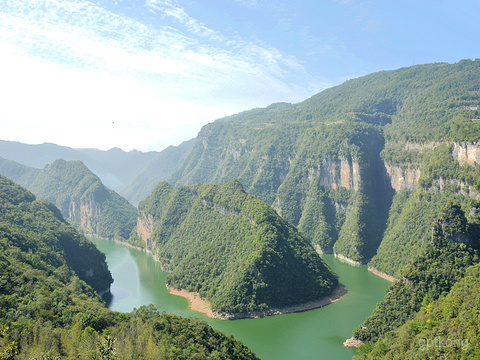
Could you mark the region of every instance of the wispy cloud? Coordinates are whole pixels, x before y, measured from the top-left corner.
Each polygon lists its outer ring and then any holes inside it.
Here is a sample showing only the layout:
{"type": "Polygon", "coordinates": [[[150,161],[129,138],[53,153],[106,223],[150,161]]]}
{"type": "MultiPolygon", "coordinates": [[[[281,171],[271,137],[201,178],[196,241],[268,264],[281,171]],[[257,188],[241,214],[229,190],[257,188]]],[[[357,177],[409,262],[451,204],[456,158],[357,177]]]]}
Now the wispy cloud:
{"type": "Polygon", "coordinates": [[[260,2],[257,0],[233,0],[243,6],[250,8],[257,8],[261,6],[260,2]]]}
{"type": "Polygon", "coordinates": [[[8,128],[2,135],[14,139],[21,132],[31,132],[32,140],[44,133],[45,140],[63,142],[51,137],[72,141],[83,133],[93,141],[96,124],[115,124],[124,131],[102,127],[111,137],[103,135],[104,147],[119,145],[116,141],[129,141],[127,147],[147,148],[158,145],[165,146],[170,142],[161,138],[168,134],[172,143],[194,136],[205,122],[251,107],[263,106],[275,101],[299,101],[313,91],[304,87],[297,77],[307,78],[308,74],[296,58],[257,40],[228,37],[213,30],[187,13],[175,0],[148,0],[145,8],[156,20],[144,23],[119,12],[113,12],[85,0],[6,0],[0,8],[0,55],[2,59],[0,94],[5,101],[0,110],[0,124],[23,124],[23,128],[8,128]],[[72,135],[71,126],[80,128],[72,135]],[[190,131],[184,132],[187,124],[190,131]],[[148,130],[142,132],[140,126],[148,130]]]}

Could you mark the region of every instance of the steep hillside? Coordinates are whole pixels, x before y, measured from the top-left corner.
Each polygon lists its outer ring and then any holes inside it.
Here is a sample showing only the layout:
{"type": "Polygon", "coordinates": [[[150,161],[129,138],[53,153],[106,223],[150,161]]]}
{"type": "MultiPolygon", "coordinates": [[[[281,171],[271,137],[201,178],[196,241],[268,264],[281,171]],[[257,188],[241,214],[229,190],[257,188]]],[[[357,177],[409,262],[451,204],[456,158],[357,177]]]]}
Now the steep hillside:
{"type": "Polygon", "coordinates": [[[164,269],[170,272],[167,278],[168,284],[173,287],[199,293],[201,297],[209,302],[213,310],[222,313],[235,314],[295,305],[316,300],[331,293],[338,283],[336,277],[318,256],[307,240],[265,203],[246,193],[238,180],[222,185],[199,185],[182,187],[175,189],[165,182],[159,184],[150,197],[140,203],[137,229],[138,237],[130,241],[148,250],[160,261],[164,269]]]}
{"type": "Polygon", "coordinates": [[[113,280],[106,266],[104,254],[100,253],[91,242],[77,232],[61,218],[59,211],[52,204],[42,200],[35,200],[34,195],[0,175],[0,358],[5,359],[120,359],[156,359],[179,358],[180,353],[183,358],[258,359],[253,353],[231,337],[212,329],[204,322],[192,319],[185,319],[165,313],[160,314],[154,306],[142,307],[131,313],[123,314],[110,311],[94,291],[92,286],[99,291],[108,289],[113,280]]]}
{"type": "Polygon", "coordinates": [[[196,139],[192,139],[184,142],[178,146],[170,146],[160,152],[145,165],[132,181],[118,192],[133,204],[136,205],[150,194],[158,183],[169,179],[172,174],[177,170],[193,147],[196,139]]]}
{"type": "Polygon", "coordinates": [[[33,181],[40,171],[41,170],[21,164],[17,162],[0,157],[0,174],[5,176],[24,186],[31,183],[33,181]]]}
{"type": "MultiPolygon", "coordinates": [[[[353,333],[355,337],[365,342],[376,341],[390,331],[395,329],[414,316],[416,312],[420,310],[422,303],[429,303],[448,293],[454,284],[464,276],[465,269],[479,262],[478,252],[480,241],[479,233],[480,227],[478,215],[467,220],[465,213],[458,204],[449,203],[441,207],[440,214],[431,224],[428,229],[429,239],[425,250],[421,252],[400,271],[401,281],[397,281],[392,284],[384,300],[378,304],[372,315],[353,333]]],[[[467,213],[477,213],[479,209],[479,203],[467,209],[467,213]]]]}
{"type": "MultiPolygon", "coordinates": [[[[431,64],[374,73],[326,90],[299,104],[275,104],[267,108],[248,111],[206,125],[199,134],[193,150],[170,180],[176,186],[198,183],[224,183],[239,178],[247,191],[270,204],[286,219],[299,227],[320,251],[334,252],[358,263],[368,261],[381,245],[373,265],[389,275],[395,275],[426,242],[422,233],[439,210],[434,204],[444,196],[444,178],[450,183],[457,181],[453,172],[445,175],[437,171],[432,187],[428,185],[430,176],[427,169],[444,157],[434,149],[450,147],[449,162],[452,166],[470,166],[475,163],[479,149],[476,144],[480,136],[480,113],[480,61],[464,60],[455,64],[431,64]],[[434,188],[440,188],[436,198],[424,204],[422,195],[414,196],[407,200],[400,190],[414,194],[417,190],[434,195],[434,188]],[[392,245],[402,233],[400,250],[392,245]],[[415,226],[407,227],[407,219],[417,219],[415,226]],[[425,222],[421,211],[422,207],[426,212],[425,222]],[[394,261],[389,254],[397,254],[394,261]]],[[[465,202],[476,194],[461,187],[473,188],[474,184],[459,180],[457,194],[465,202]]]]}
{"type": "Polygon", "coordinates": [[[60,159],[40,170],[26,167],[13,162],[4,160],[0,162],[0,173],[13,179],[33,192],[38,197],[52,202],[59,208],[65,218],[76,227],[84,232],[107,238],[127,239],[135,226],[137,210],[129,202],[113,191],[105,187],[97,176],[92,173],[81,161],[67,161],[60,159]]]}
{"type": "Polygon", "coordinates": [[[396,359],[437,359],[441,358],[450,359],[475,359],[480,358],[480,351],[479,346],[480,339],[477,331],[480,327],[480,264],[467,268],[465,277],[457,283],[447,295],[432,303],[425,302],[416,316],[407,322],[397,330],[387,333],[385,338],[374,344],[368,344],[363,346],[354,359],[377,359],[381,358],[396,359]]]}
{"type": "MultiPolygon", "coordinates": [[[[43,261],[61,270],[64,265],[73,270],[78,277],[86,282],[98,291],[108,291],[113,280],[106,266],[104,254],[100,253],[92,243],[66,223],[57,208],[52,204],[44,200],[36,200],[34,195],[0,174],[0,224],[2,228],[2,244],[4,248],[13,245],[19,249],[19,258],[35,267],[43,261]]],[[[10,287],[8,280],[2,284],[10,287]]]]}

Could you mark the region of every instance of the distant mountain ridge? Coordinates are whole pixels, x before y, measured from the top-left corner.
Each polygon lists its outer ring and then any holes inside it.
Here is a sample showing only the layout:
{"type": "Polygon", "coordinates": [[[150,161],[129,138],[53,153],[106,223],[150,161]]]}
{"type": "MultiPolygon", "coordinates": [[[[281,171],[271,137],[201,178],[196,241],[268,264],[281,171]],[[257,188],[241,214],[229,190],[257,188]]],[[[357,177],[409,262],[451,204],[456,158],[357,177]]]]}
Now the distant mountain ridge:
{"type": "Polygon", "coordinates": [[[139,202],[149,196],[157,184],[162,181],[169,180],[171,176],[180,166],[195,144],[195,139],[183,142],[177,146],[170,146],[158,153],[144,165],[141,171],[124,187],[118,192],[129,200],[133,205],[137,206],[139,202]]]}
{"type": "Polygon", "coordinates": [[[87,167],[101,178],[105,185],[114,190],[118,190],[134,178],[135,174],[150,160],[156,155],[156,152],[151,152],[145,153],[135,150],[128,152],[115,148],[105,151],[93,149],[75,149],[50,143],[46,143],[33,145],[16,142],[0,140],[0,156],[17,162],[21,164],[40,169],[56,160],[61,158],[67,161],[76,160],[82,161],[87,167]]]}
{"type": "Polygon", "coordinates": [[[158,182],[168,179],[173,172],[177,170],[184,158],[188,153],[193,145],[193,139],[176,146],[171,146],[160,152],[153,151],[143,152],[136,150],[126,152],[118,148],[113,148],[107,151],[95,149],[76,149],[49,143],[33,145],[10,141],[0,140],[0,157],[34,168],[41,169],[59,159],[63,159],[67,161],[80,160],[94,173],[98,176],[107,187],[123,194],[131,203],[135,205],[144,198],[148,196],[158,182]]]}

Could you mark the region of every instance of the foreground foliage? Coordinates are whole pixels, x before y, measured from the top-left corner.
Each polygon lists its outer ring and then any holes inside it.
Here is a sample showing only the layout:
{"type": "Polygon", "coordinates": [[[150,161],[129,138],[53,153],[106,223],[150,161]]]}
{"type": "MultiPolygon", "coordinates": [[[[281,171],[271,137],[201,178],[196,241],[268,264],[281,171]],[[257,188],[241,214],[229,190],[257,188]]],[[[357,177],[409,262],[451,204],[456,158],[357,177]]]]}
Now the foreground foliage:
{"type": "Polygon", "coordinates": [[[478,332],[480,325],[480,266],[478,264],[467,269],[464,276],[452,289],[446,296],[441,296],[437,301],[429,303],[425,302],[417,315],[407,322],[397,330],[386,333],[384,337],[374,344],[370,343],[361,347],[355,359],[437,359],[441,358],[450,359],[475,359],[480,358],[480,336],[478,332]]]}

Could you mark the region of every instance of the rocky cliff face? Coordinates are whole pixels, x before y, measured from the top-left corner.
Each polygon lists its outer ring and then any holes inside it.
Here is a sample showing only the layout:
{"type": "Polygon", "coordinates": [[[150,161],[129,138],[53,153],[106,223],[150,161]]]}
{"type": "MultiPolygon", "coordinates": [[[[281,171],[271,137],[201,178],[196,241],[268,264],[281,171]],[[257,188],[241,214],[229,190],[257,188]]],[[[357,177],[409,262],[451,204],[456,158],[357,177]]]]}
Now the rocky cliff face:
{"type": "Polygon", "coordinates": [[[454,147],[452,155],[462,166],[463,164],[476,165],[480,160],[480,149],[479,144],[475,143],[465,143],[454,143],[454,147]]]}
{"type": "MultiPolygon", "coordinates": [[[[459,162],[460,165],[469,165],[476,166],[480,160],[480,144],[476,143],[442,142],[418,143],[407,142],[404,149],[408,151],[413,151],[421,154],[443,145],[453,146],[452,155],[453,159],[459,162]]],[[[401,166],[385,163],[386,174],[392,188],[396,191],[406,190],[416,191],[418,188],[418,183],[421,175],[420,166],[406,163],[401,166]]],[[[473,187],[458,180],[440,178],[435,184],[432,191],[442,190],[446,184],[455,184],[460,187],[462,194],[475,198],[478,196],[473,187]]]]}
{"type": "Polygon", "coordinates": [[[418,187],[418,182],[421,174],[420,169],[407,165],[406,167],[394,166],[386,164],[385,163],[385,167],[387,174],[388,179],[392,188],[396,191],[398,191],[407,189],[412,191],[416,191],[418,187]]]}
{"type": "Polygon", "coordinates": [[[146,214],[143,212],[139,212],[139,217],[138,215],[136,230],[139,237],[146,243],[151,237],[153,233],[153,218],[151,214],[146,214]]]}
{"type": "MultiPolygon", "coordinates": [[[[360,190],[362,186],[362,181],[360,165],[358,161],[350,161],[342,156],[336,161],[326,158],[322,159],[322,163],[314,167],[309,168],[308,179],[310,183],[317,182],[319,185],[335,189],[339,187],[343,187],[347,189],[356,190],[360,190]]],[[[362,167],[369,167],[368,163],[362,165],[362,167]]]]}
{"type": "Polygon", "coordinates": [[[97,234],[98,231],[96,217],[100,216],[100,209],[97,204],[91,196],[88,200],[72,201],[70,203],[68,220],[75,223],[79,224],[82,229],[87,233],[92,234],[97,234]]]}

